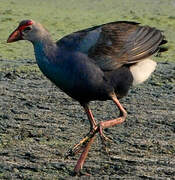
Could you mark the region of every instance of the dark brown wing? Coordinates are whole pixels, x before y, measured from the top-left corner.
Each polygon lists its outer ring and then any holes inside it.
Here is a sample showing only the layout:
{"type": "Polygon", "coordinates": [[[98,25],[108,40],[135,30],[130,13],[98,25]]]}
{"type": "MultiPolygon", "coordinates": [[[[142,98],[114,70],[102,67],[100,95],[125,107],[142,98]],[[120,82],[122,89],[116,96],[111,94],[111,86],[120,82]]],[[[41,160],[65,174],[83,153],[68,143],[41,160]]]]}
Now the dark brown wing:
{"type": "Polygon", "coordinates": [[[131,22],[115,22],[113,23],[109,23],[101,26],[101,30],[100,35],[96,43],[88,52],[88,56],[92,58],[99,67],[104,70],[112,70],[118,68],[124,64],[128,64],[135,63],[153,54],[158,50],[160,45],[166,43],[166,41],[160,30],[147,26],[139,26],[139,24],[131,22]]]}

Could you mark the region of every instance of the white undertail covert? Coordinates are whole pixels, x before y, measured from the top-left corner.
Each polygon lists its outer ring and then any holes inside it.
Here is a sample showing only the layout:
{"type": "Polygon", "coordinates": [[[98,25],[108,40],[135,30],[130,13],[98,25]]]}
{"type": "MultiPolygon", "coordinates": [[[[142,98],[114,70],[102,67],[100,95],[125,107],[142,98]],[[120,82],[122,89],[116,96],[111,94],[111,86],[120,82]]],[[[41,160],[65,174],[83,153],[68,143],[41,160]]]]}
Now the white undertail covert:
{"type": "Polygon", "coordinates": [[[147,58],[142,61],[135,64],[130,67],[130,70],[133,76],[133,85],[136,85],[141,83],[148,79],[151,74],[155,69],[157,64],[156,62],[148,58],[147,58]]]}

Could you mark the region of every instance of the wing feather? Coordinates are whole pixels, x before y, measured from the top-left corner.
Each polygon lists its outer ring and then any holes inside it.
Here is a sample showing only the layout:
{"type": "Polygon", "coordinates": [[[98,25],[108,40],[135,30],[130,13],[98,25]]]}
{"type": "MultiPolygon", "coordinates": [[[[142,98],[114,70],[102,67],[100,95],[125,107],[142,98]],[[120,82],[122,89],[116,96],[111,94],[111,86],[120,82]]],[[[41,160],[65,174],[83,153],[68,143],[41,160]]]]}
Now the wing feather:
{"type": "Polygon", "coordinates": [[[145,58],[150,56],[160,49],[160,45],[168,43],[167,42],[161,31],[153,27],[145,26],[140,26],[139,23],[123,21],[118,21],[97,26],[83,30],[75,32],[62,38],[62,39],[57,42],[57,45],[62,48],[64,48],[70,51],[78,51],[85,54],[92,59],[93,62],[103,70],[106,71],[113,70],[120,67],[124,65],[135,63],[140,61],[145,58]]]}
{"type": "Polygon", "coordinates": [[[121,66],[126,64],[130,64],[138,62],[150,56],[159,50],[159,46],[167,42],[164,38],[164,37],[161,31],[155,28],[154,28],[147,26],[139,26],[138,24],[122,23],[124,22],[120,23],[113,24],[113,28],[108,24],[102,28],[101,36],[96,44],[89,52],[89,57],[90,57],[95,60],[96,64],[102,69],[105,71],[112,70],[113,70],[120,67],[121,66]],[[113,43],[106,43],[110,41],[113,43]]]}

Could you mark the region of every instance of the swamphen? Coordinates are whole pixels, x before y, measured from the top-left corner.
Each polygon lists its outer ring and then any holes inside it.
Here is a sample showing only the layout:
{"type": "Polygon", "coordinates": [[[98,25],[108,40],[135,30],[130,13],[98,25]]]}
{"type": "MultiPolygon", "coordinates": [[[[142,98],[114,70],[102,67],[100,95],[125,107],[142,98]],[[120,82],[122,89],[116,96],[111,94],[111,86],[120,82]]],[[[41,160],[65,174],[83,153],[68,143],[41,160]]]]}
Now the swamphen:
{"type": "Polygon", "coordinates": [[[113,22],[93,27],[84,30],[78,31],[64,37],[55,43],[52,40],[49,33],[41,24],[36,22],[33,20],[23,20],[16,29],[12,32],[7,41],[8,43],[20,40],[27,40],[33,43],[36,60],[39,67],[43,74],[57,86],[71,97],[79,102],[84,109],[88,117],[90,124],[90,132],[76,145],[69,151],[69,155],[73,155],[83,149],[83,151],[75,167],[74,172],[79,173],[83,166],[91,145],[94,141],[95,135],[98,131],[103,141],[107,139],[103,133],[103,129],[111,127],[121,123],[127,118],[127,113],[118,100],[127,94],[130,86],[142,83],[146,80],[155,69],[157,63],[150,59],[151,55],[162,49],[159,47],[167,42],[160,30],[147,26],[142,26],[135,22],[129,22],[125,21],[113,22]],[[97,123],[96,122],[89,107],[89,102],[95,100],[112,100],[118,108],[120,112],[120,116],[118,118],[97,123]]]}

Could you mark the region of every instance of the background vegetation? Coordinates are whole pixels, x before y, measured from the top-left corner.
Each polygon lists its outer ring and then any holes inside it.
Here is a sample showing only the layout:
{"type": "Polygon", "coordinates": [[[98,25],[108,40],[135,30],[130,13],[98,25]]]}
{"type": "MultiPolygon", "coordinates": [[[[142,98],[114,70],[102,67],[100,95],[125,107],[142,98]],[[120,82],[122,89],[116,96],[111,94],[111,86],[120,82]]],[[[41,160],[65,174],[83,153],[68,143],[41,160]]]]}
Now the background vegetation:
{"type": "Polygon", "coordinates": [[[26,19],[33,19],[42,23],[50,32],[52,36],[55,41],[67,34],[75,31],[93,26],[112,21],[127,20],[135,21],[152,26],[154,26],[164,31],[167,38],[169,42],[170,49],[166,58],[166,60],[174,61],[175,57],[174,53],[175,49],[175,10],[175,0],[106,0],[66,0],[29,0],[1,0],[0,3],[0,58],[9,60],[26,59],[34,59],[33,50],[32,45],[27,42],[23,42],[11,44],[6,45],[6,40],[8,36],[17,26],[20,21],[26,19]]]}

